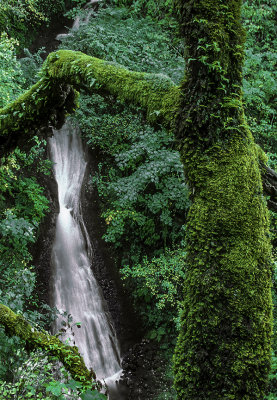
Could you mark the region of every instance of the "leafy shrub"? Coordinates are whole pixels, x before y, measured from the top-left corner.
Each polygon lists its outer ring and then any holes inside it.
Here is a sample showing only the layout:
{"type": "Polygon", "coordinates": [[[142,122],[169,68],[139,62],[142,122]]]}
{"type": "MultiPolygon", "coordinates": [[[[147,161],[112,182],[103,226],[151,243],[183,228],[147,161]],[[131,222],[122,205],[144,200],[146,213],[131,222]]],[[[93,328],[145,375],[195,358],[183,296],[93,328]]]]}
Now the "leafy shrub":
{"type": "Polygon", "coordinates": [[[15,38],[19,40],[20,44],[25,44],[29,43],[32,38],[32,35],[30,35],[30,30],[33,32],[40,25],[46,21],[45,16],[39,11],[37,7],[36,0],[2,0],[1,4],[0,13],[0,32],[7,32],[9,36],[15,38]]]}
{"type": "Polygon", "coordinates": [[[148,337],[154,340],[175,343],[179,326],[179,314],[182,308],[182,291],[185,274],[185,261],[186,253],[182,248],[172,251],[167,250],[158,257],[153,257],[150,262],[145,256],[142,263],[123,267],[121,270],[123,280],[128,282],[128,286],[132,288],[132,295],[134,298],[136,308],[140,311],[147,327],[149,328],[148,337]]]}
{"type": "Polygon", "coordinates": [[[5,32],[9,35],[9,37],[15,38],[19,41],[21,50],[25,46],[29,45],[35,37],[38,29],[40,29],[42,25],[46,25],[54,18],[58,16],[62,16],[67,9],[73,6],[74,3],[84,3],[83,0],[1,0],[0,17],[0,33],[5,32]]]}
{"type": "MultiPolygon", "coordinates": [[[[32,167],[32,175],[35,170],[49,174],[49,163],[43,161],[43,157],[45,142],[41,142],[35,137],[33,146],[28,155],[24,152],[17,149],[9,156],[1,160],[0,173],[0,246],[1,259],[0,264],[0,301],[23,315],[34,323],[44,323],[44,316],[37,311],[37,299],[34,294],[36,282],[35,272],[30,264],[32,258],[29,247],[35,242],[37,228],[48,208],[48,202],[43,194],[43,190],[34,177],[28,177],[27,168],[32,167]]],[[[11,101],[21,93],[25,84],[24,74],[19,63],[16,58],[15,49],[17,42],[9,38],[4,32],[1,36],[0,49],[0,78],[2,85],[0,85],[0,106],[4,106],[11,101]]],[[[2,361],[0,365],[0,378],[12,379],[14,368],[23,362],[26,357],[21,340],[15,337],[8,338],[1,327],[0,332],[0,357],[2,361]]]]}
{"type": "Polygon", "coordinates": [[[106,397],[95,390],[91,390],[82,386],[81,383],[77,382],[71,378],[67,371],[59,364],[55,358],[45,355],[42,351],[38,350],[30,354],[24,363],[16,369],[14,382],[12,384],[5,381],[0,381],[0,395],[4,396],[5,400],[24,400],[29,399],[36,400],[40,399],[45,400],[77,400],[81,398],[81,400],[105,400],[106,397]],[[56,374],[58,379],[52,378],[56,374]]]}
{"type": "MultiPolygon", "coordinates": [[[[169,148],[174,139],[164,131],[156,132],[148,126],[144,131],[132,133],[131,142],[128,149],[115,155],[115,167],[111,169],[109,177],[106,181],[106,197],[112,199],[112,206],[103,215],[107,224],[107,232],[104,237],[106,241],[114,243],[116,246],[124,244],[135,244],[137,236],[141,246],[158,248],[163,245],[179,242],[183,238],[182,226],[185,213],[189,203],[187,188],[185,184],[182,165],[177,152],[169,148]]],[[[96,176],[95,181],[98,187],[103,185],[103,180],[99,181],[99,176],[96,176]]],[[[104,193],[104,187],[101,192],[104,193]]]]}
{"type": "Polygon", "coordinates": [[[176,42],[168,32],[164,31],[150,19],[142,19],[135,16],[130,16],[128,9],[124,8],[118,9],[107,7],[100,10],[95,17],[91,19],[87,25],[82,25],[78,31],[72,31],[75,36],[70,36],[63,40],[61,48],[81,51],[89,55],[101,58],[122,64],[132,70],[136,70],[144,72],[163,73],[169,76],[174,82],[179,83],[183,76],[184,70],[183,47],[180,42],[176,42]]]}
{"type": "Polygon", "coordinates": [[[24,51],[25,57],[21,57],[19,60],[21,67],[21,69],[24,75],[25,80],[24,89],[28,89],[29,87],[37,82],[39,78],[39,72],[42,66],[43,62],[42,54],[46,53],[45,48],[43,48],[39,49],[36,53],[32,54],[31,54],[29,50],[25,48],[24,51]]]}
{"type": "MultiPolygon", "coordinates": [[[[29,155],[17,149],[10,155],[3,160],[0,169],[0,247],[1,256],[0,269],[0,302],[5,304],[14,310],[23,314],[23,316],[35,324],[44,324],[44,315],[37,311],[38,301],[34,293],[36,285],[36,275],[30,263],[32,259],[29,246],[35,242],[37,229],[48,208],[48,202],[43,194],[43,190],[34,177],[28,177],[26,170],[32,166],[32,175],[35,170],[48,171],[49,164],[42,161],[43,147],[42,143],[38,140],[30,151],[29,155]]],[[[1,327],[0,332],[0,358],[5,361],[0,364],[0,378],[12,379],[15,366],[22,363],[26,357],[21,340],[15,337],[8,338],[1,327]]]]}
{"type": "Polygon", "coordinates": [[[176,30],[178,26],[175,16],[175,7],[174,0],[134,0],[111,0],[111,3],[118,6],[125,6],[129,7],[129,12],[137,16],[148,16],[157,21],[161,24],[169,28],[176,30]]]}
{"type": "Polygon", "coordinates": [[[257,0],[251,1],[246,0],[243,6],[243,21],[247,32],[246,51],[246,58],[244,68],[244,80],[243,84],[245,104],[245,108],[247,119],[256,141],[268,152],[277,154],[277,135],[276,137],[277,125],[276,113],[277,105],[276,97],[277,85],[277,71],[276,69],[277,57],[276,51],[277,47],[277,29],[276,20],[277,6],[275,1],[267,0],[261,2],[257,0]]]}
{"type": "Polygon", "coordinates": [[[0,90],[0,108],[3,107],[16,98],[22,93],[22,87],[25,81],[22,70],[20,64],[16,58],[16,48],[18,45],[17,41],[8,37],[7,33],[2,33],[0,37],[0,83],[1,81],[0,90]]]}
{"type": "Polygon", "coordinates": [[[179,242],[183,237],[183,227],[185,215],[189,206],[188,191],[185,184],[182,165],[179,159],[178,152],[172,149],[174,143],[172,135],[163,130],[155,130],[144,123],[142,117],[133,115],[128,109],[123,109],[119,102],[107,103],[99,96],[81,96],[81,108],[76,112],[81,128],[85,135],[89,145],[101,152],[102,162],[98,164],[98,171],[94,177],[93,181],[103,202],[103,216],[106,222],[107,230],[104,237],[106,241],[112,243],[123,252],[124,262],[139,261],[141,253],[158,254],[163,248],[179,242]]]}

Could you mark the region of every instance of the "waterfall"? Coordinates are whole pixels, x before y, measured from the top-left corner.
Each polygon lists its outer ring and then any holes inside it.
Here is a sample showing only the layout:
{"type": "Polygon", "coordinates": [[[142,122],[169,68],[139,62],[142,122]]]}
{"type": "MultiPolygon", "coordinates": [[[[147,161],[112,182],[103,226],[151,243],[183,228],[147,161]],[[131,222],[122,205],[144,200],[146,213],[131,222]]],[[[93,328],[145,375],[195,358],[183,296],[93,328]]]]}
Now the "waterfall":
{"type": "MultiPolygon", "coordinates": [[[[58,188],[58,197],[60,209],[56,225],[56,231],[52,254],[53,278],[53,292],[52,296],[53,304],[56,308],[71,314],[74,322],[81,322],[81,328],[74,326],[71,333],[66,333],[66,338],[71,344],[75,343],[84,359],[86,366],[93,369],[98,379],[106,382],[113,381],[118,378],[121,372],[119,346],[116,337],[102,292],[91,270],[91,260],[92,252],[89,238],[83,221],[80,203],[80,194],[86,166],[85,156],[80,136],[77,128],[67,122],[61,129],[53,131],[53,136],[49,141],[51,158],[54,164],[54,173],[58,188]]],[[[58,331],[61,327],[62,316],[55,323],[54,330],[58,331]]]]}
{"type": "Polygon", "coordinates": [[[86,25],[89,23],[90,19],[94,12],[97,5],[102,0],[90,0],[83,8],[87,10],[86,14],[82,16],[78,15],[77,16],[74,21],[71,30],[74,31],[70,33],[65,33],[59,34],[56,36],[56,40],[61,41],[66,38],[74,35],[73,32],[79,29],[81,25],[86,25]]]}

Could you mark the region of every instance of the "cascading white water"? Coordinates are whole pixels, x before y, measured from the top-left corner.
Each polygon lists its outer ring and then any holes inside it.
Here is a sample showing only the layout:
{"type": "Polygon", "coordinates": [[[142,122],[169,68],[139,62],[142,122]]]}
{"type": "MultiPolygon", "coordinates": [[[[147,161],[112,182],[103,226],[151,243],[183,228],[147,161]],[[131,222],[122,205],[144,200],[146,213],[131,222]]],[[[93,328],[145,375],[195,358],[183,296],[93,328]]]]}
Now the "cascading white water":
{"type": "MultiPolygon", "coordinates": [[[[88,368],[93,368],[98,380],[104,380],[107,384],[119,377],[121,370],[119,348],[115,333],[110,322],[110,317],[100,289],[92,273],[90,266],[91,247],[88,235],[83,221],[80,204],[80,195],[86,164],[81,139],[77,128],[67,122],[60,130],[53,130],[53,137],[49,140],[51,158],[54,163],[54,172],[58,187],[58,194],[60,210],[57,220],[55,240],[52,252],[53,274],[53,305],[59,309],[71,314],[74,322],[81,322],[81,328],[73,327],[74,337],[68,333],[66,339],[74,340],[88,368]]],[[[61,322],[59,317],[54,328],[57,331],[61,322]]]]}
{"type": "Polygon", "coordinates": [[[87,11],[85,15],[81,16],[80,15],[76,17],[74,21],[71,29],[72,33],[65,33],[59,34],[56,36],[56,40],[61,41],[66,38],[71,36],[75,36],[73,32],[78,30],[80,28],[81,24],[86,26],[89,22],[92,15],[93,15],[95,6],[100,2],[102,1],[100,0],[90,0],[83,8],[87,11]]]}

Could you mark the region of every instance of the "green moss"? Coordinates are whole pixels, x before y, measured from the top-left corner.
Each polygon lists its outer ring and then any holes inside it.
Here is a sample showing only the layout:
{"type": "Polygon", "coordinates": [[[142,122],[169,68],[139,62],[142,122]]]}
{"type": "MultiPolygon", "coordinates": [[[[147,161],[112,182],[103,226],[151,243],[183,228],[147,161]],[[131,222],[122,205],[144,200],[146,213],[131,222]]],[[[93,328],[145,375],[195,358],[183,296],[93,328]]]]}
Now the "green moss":
{"type": "Polygon", "coordinates": [[[84,84],[93,90],[105,91],[116,96],[121,100],[142,106],[146,111],[149,122],[160,122],[164,125],[171,128],[174,126],[180,95],[180,89],[167,77],[161,74],[150,74],[131,71],[117,64],[109,62],[88,56],[80,52],[66,50],[62,50],[50,55],[44,68],[46,76],[65,79],[69,83],[73,85],[78,84],[84,84]]]}
{"type": "Polygon", "coordinates": [[[263,400],[265,392],[269,367],[272,324],[271,284],[269,226],[267,210],[263,196],[259,163],[261,156],[245,123],[241,98],[241,76],[244,36],[240,23],[240,1],[211,0],[179,2],[179,7],[189,60],[185,81],[182,88],[186,95],[182,101],[177,122],[177,138],[186,176],[190,187],[193,204],[189,212],[187,231],[187,270],[184,291],[184,309],[182,317],[182,325],[175,353],[175,386],[180,400],[263,400]]]}
{"type": "Polygon", "coordinates": [[[0,156],[12,150],[18,145],[25,145],[30,138],[34,135],[34,130],[42,126],[46,126],[50,123],[55,124],[61,114],[67,111],[70,112],[74,107],[74,97],[69,85],[58,82],[53,79],[51,81],[44,77],[37,82],[32,88],[27,91],[16,100],[0,110],[0,156]]]}
{"type": "Polygon", "coordinates": [[[37,331],[20,315],[16,314],[10,309],[2,304],[0,304],[0,324],[4,326],[7,334],[11,336],[17,336],[24,340],[28,346],[28,348],[41,348],[55,356],[63,363],[65,367],[71,374],[74,379],[85,384],[93,385],[92,378],[95,378],[95,374],[87,369],[83,360],[76,347],[72,347],[63,343],[55,336],[50,335],[44,331],[37,331]]]}
{"type": "Polygon", "coordinates": [[[62,100],[68,83],[78,89],[83,86],[91,90],[111,93],[123,101],[131,102],[144,107],[150,122],[161,123],[170,128],[174,127],[178,106],[180,110],[177,120],[176,136],[189,185],[191,189],[193,204],[190,210],[187,231],[188,252],[184,293],[184,312],[182,318],[182,326],[175,353],[175,386],[180,400],[261,400],[264,395],[269,366],[271,327],[270,259],[271,253],[268,234],[268,217],[262,190],[259,162],[260,155],[245,122],[242,106],[241,91],[244,34],[240,22],[240,0],[189,0],[184,2],[179,0],[179,12],[186,41],[188,58],[186,74],[181,90],[162,76],[130,71],[123,67],[76,52],[62,51],[50,54],[44,66],[42,80],[16,102],[0,111],[1,125],[1,138],[15,143],[23,134],[23,141],[29,129],[40,123],[41,119],[47,120],[56,106],[55,100],[58,94],[60,107],[64,107],[62,100]]]}
{"type": "Polygon", "coordinates": [[[254,147],[241,140],[234,140],[231,147],[226,150],[215,147],[204,153],[196,150],[193,174],[195,178],[194,201],[189,213],[189,219],[187,229],[188,247],[187,270],[185,288],[183,321],[175,357],[176,385],[180,399],[262,399],[266,385],[270,353],[271,320],[270,271],[269,265],[270,255],[270,247],[268,237],[268,218],[262,192],[260,173],[254,147]]]}
{"type": "Polygon", "coordinates": [[[80,52],[63,50],[49,54],[42,71],[42,77],[38,83],[12,103],[0,111],[0,143],[2,147],[2,154],[14,148],[16,144],[26,141],[33,134],[32,130],[44,125],[50,121],[54,124],[59,112],[72,112],[74,108],[74,102],[72,96],[67,97],[69,91],[68,84],[78,89],[84,87],[88,90],[113,94],[121,100],[139,105],[146,111],[149,122],[162,124],[169,128],[174,128],[180,97],[180,88],[176,87],[170,79],[160,74],[149,74],[130,71],[121,66],[88,56],[80,52]]]}

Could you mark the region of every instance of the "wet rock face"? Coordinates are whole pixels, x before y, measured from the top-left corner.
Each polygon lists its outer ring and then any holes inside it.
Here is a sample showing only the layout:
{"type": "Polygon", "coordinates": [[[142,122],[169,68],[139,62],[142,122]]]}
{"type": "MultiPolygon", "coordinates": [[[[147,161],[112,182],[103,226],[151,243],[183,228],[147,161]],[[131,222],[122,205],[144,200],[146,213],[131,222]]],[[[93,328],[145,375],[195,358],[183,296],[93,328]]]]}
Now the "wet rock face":
{"type": "Polygon", "coordinates": [[[92,177],[96,171],[97,161],[97,153],[90,153],[88,156],[88,165],[82,189],[81,203],[84,222],[90,238],[93,251],[92,264],[93,272],[102,290],[119,340],[122,354],[126,353],[128,349],[142,339],[141,325],[141,321],[132,308],[130,296],[123,287],[119,274],[114,250],[102,239],[105,227],[100,216],[99,200],[97,190],[92,184],[92,177]]]}
{"type": "Polygon", "coordinates": [[[135,345],[130,349],[123,359],[122,364],[123,371],[124,371],[118,384],[119,393],[124,393],[127,400],[135,399],[139,400],[152,399],[155,392],[153,387],[154,375],[154,371],[152,367],[155,357],[154,347],[147,341],[143,340],[142,342],[135,345]]]}
{"type": "MultiPolygon", "coordinates": [[[[57,199],[58,197],[57,185],[52,173],[48,176],[40,173],[36,175],[37,180],[44,189],[44,194],[47,198],[49,202],[49,210],[39,227],[39,231],[38,238],[32,249],[33,261],[37,274],[37,291],[39,298],[43,303],[50,304],[51,278],[51,260],[52,248],[55,236],[56,219],[59,211],[59,207],[57,199]]],[[[45,153],[45,157],[47,157],[47,150],[45,153]]]]}
{"type": "Polygon", "coordinates": [[[164,361],[160,359],[158,346],[151,341],[143,339],[140,343],[135,344],[125,355],[122,362],[123,373],[118,384],[118,391],[124,400],[153,400],[164,386],[164,382],[162,377],[161,372],[157,372],[157,365],[162,371],[165,366],[163,366],[164,361]]]}

